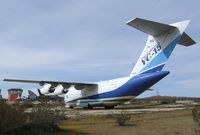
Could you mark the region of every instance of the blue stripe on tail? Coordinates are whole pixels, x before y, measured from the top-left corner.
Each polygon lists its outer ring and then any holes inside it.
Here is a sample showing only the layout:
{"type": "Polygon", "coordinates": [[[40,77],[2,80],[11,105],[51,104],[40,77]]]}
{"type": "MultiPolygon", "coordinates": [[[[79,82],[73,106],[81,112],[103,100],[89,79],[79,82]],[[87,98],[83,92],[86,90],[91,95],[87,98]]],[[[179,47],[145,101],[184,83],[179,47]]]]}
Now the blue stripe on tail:
{"type": "Polygon", "coordinates": [[[174,49],[176,45],[179,41],[181,37],[181,35],[179,36],[175,39],[163,50],[149,63],[140,71],[143,72],[152,72],[161,71],[163,68],[165,64],[165,63],[168,59],[174,49]]]}

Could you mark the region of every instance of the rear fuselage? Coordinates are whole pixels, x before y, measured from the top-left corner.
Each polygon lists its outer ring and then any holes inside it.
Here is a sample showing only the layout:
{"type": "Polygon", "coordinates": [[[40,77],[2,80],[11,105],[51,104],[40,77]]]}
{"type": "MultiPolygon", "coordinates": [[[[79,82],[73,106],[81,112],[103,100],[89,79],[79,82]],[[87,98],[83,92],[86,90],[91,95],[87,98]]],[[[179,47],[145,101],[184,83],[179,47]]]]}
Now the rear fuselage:
{"type": "Polygon", "coordinates": [[[65,96],[65,101],[67,105],[67,106],[71,107],[80,106],[78,107],[101,106],[115,106],[124,102],[132,100],[135,97],[139,95],[156,83],[170,73],[167,71],[161,71],[159,72],[145,73],[137,75],[130,77],[126,77],[117,79],[98,82],[98,86],[96,89],[92,89],[76,90],[76,89],[72,87],[73,90],[69,90],[69,91],[65,96]]]}

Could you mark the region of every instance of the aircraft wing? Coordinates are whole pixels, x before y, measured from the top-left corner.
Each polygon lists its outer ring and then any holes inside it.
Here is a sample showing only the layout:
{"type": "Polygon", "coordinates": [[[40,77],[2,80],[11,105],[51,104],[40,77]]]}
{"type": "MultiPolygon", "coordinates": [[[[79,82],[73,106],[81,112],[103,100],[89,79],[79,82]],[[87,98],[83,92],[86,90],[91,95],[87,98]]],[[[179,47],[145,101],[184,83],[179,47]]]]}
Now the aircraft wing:
{"type": "Polygon", "coordinates": [[[86,88],[96,88],[98,85],[94,83],[87,83],[71,82],[65,82],[55,81],[51,81],[35,80],[28,80],[12,79],[5,79],[2,81],[14,82],[29,83],[34,83],[38,84],[42,86],[45,84],[51,84],[51,86],[57,87],[55,86],[61,85],[65,88],[69,88],[69,87],[73,86],[78,90],[80,90],[86,88]]]}

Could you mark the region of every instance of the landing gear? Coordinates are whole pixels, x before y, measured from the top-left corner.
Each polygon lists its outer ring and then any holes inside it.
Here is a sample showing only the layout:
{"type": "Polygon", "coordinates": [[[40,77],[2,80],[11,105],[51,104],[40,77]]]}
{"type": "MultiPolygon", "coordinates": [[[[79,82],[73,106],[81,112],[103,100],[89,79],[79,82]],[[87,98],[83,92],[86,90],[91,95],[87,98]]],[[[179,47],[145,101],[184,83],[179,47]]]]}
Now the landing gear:
{"type": "Polygon", "coordinates": [[[75,108],[73,106],[69,106],[70,110],[71,109],[75,108]]]}
{"type": "Polygon", "coordinates": [[[89,103],[88,105],[88,109],[93,109],[93,105],[92,107],[89,103]]]}
{"type": "Polygon", "coordinates": [[[105,109],[114,109],[114,106],[105,106],[105,109]]]}
{"type": "Polygon", "coordinates": [[[93,109],[93,105],[92,107],[89,103],[88,105],[83,107],[85,109],[93,109]]]}

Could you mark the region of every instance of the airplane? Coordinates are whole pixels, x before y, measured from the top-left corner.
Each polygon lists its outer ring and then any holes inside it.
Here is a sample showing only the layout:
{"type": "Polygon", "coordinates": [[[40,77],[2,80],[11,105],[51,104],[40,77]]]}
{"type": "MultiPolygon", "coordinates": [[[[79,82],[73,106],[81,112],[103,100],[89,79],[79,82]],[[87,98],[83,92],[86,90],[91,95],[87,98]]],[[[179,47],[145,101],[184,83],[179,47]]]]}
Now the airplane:
{"type": "Polygon", "coordinates": [[[35,94],[32,90],[28,90],[28,98],[26,99],[33,101],[51,101],[49,100],[54,101],[62,101],[63,99],[63,97],[61,97],[58,95],[46,95],[40,94],[39,89],[38,90],[39,95],[35,94]]]}
{"type": "Polygon", "coordinates": [[[30,90],[28,90],[28,99],[32,100],[36,100],[38,96],[32,91],[30,90]]]}
{"type": "Polygon", "coordinates": [[[76,107],[91,108],[101,106],[109,109],[113,108],[118,105],[132,100],[139,95],[150,88],[170,73],[169,71],[164,71],[162,70],[171,54],[177,44],[182,45],[187,47],[192,45],[196,43],[191,37],[184,32],[190,21],[190,20],[183,21],[171,24],[165,24],[139,18],[135,18],[127,22],[127,26],[128,25],[149,35],[145,46],[130,75],[125,77],[114,79],[96,82],[89,83],[69,82],[30,80],[8,79],[4,79],[4,81],[16,82],[29,83],[36,83],[43,87],[39,89],[39,93],[46,95],[51,93],[56,95],[61,94],[65,94],[65,102],[67,107],[71,108],[76,107]]]}

